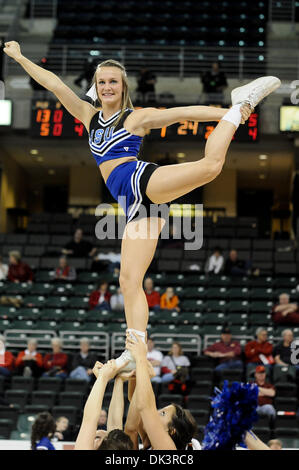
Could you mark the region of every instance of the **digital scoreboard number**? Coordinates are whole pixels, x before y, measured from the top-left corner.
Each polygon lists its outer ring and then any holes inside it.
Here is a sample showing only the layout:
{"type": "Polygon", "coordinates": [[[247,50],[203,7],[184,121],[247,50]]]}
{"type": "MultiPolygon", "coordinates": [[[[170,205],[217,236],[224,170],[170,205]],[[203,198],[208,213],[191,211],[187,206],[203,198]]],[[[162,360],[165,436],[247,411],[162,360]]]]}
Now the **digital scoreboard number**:
{"type": "MultiPolygon", "coordinates": [[[[59,101],[41,101],[35,100],[32,102],[31,123],[31,128],[30,133],[31,137],[48,139],[87,138],[88,134],[82,122],[72,116],[62,105],[59,101]]],[[[157,141],[206,140],[213,131],[217,125],[217,122],[211,122],[205,123],[201,122],[183,121],[161,129],[152,129],[146,137],[149,141],[157,141]]],[[[240,125],[233,138],[236,142],[257,142],[259,137],[259,114],[256,110],[250,117],[244,125],[240,125]]],[[[161,107],[158,109],[166,109],[161,107]]],[[[140,110],[140,107],[135,108],[140,110]]]]}
{"type": "Polygon", "coordinates": [[[31,131],[30,133],[31,137],[50,138],[78,138],[87,137],[87,132],[82,122],[72,116],[62,105],[59,101],[32,101],[31,124],[31,131]]]}

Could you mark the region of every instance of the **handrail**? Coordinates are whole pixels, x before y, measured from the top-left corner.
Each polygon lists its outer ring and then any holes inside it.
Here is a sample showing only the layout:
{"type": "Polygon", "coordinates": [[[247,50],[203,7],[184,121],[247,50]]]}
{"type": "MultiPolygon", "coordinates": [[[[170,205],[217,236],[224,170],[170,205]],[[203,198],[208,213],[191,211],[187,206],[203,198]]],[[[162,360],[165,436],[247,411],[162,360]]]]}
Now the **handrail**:
{"type": "MultiPolygon", "coordinates": [[[[69,44],[50,44],[47,56],[49,69],[56,74],[64,76],[69,75],[79,75],[83,71],[87,59],[92,58],[97,63],[112,58],[121,61],[126,67],[130,75],[136,75],[142,67],[146,66],[160,76],[173,76],[178,77],[182,80],[186,77],[196,77],[200,78],[201,74],[209,70],[213,62],[217,61],[221,63],[223,72],[230,78],[236,78],[240,80],[257,77],[266,73],[270,75],[276,75],[285,80],[294,80],[297,76],[299,57],[299,52],[296,48],[287,50],[282,47],[274,50],[263,47],[257,48],[233,48],[200,47],[160,46],[135,46],[127,45],[69,44]]],[[[20,66],[8,57],[7,64],[7,75],[21,75],[25,73],[20,66]]],[[[27,58],[38,64],[41,58],[33,52],[27,58]]]]}

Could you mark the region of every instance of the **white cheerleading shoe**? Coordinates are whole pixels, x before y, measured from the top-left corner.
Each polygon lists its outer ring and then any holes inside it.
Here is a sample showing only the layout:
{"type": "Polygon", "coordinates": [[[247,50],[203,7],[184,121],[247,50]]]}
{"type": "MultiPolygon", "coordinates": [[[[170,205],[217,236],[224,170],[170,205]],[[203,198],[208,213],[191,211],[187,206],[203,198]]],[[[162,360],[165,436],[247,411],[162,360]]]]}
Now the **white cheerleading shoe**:
{"type": "Polygon", "coordinates": [[[246,85],[233,89],[231,93],[232,105],[244,103],[248,103],[253,110],[258,103],[271,93],[277,89],[281,85],[281,81],[277,77],[269,76],[264,76],[252,81],[246,85]]]}
{"type": "Polygon", "coordinates": [[[116,361],[117,367],[120,368],[120,372],[131,372],[131,371],[136,369],[136,364],[135,360],[132,355],[130,351],[126,350],[116,359],[116,361]],[[128,364],[123,367],[121,366],[127,363],[125,362],[128,362],[128,364]]]}

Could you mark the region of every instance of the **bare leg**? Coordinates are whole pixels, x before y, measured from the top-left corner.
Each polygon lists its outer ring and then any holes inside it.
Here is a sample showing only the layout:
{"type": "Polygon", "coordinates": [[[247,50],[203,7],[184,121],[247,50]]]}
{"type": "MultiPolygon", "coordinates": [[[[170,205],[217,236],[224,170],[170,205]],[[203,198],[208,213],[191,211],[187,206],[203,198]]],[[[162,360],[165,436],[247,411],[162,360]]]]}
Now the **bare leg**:
{"type": "Polygon", "coordinates": [[[205,149],[205,156],[200,160],[193,162],[163,166],[156,169],[151,176],[148,183],[146,193],[149,198],[153,203],[160,204],[168,202],[184,195],[198,187],[208,183],[217,177],[221,171],[224,163],[227,151],[233,136],[236,130],[236,126],[229,122],[221,120],[208,138],[205,149]]]}
{"type": "Polygon", "coordinates": [[[119,280],[124,299],[126,320],[128,328],[130,328],[145,332],[147,327],[149,310],[147,301],[143,287],[143,282],[144,276],[153,258],[160,233],[165,223],[163,219],[156,218],[146,219],[145,218],[138,221],[127,224],[122,243],[120,276],[119,280]],[[141,238],[132,239],[129,235],[129,230],[137,228],[141,238]]]}

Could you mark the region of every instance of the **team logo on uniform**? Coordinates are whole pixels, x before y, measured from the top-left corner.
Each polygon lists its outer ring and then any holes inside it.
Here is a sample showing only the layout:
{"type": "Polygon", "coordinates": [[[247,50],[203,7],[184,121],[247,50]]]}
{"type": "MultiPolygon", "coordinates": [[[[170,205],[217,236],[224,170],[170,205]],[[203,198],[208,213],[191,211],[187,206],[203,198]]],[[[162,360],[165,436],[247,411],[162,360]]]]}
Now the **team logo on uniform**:
{"type": "Polygon", "coordinates": [[[124,147],[124,148],[127,152],[129,149],[129,147],[124,147]]]}

